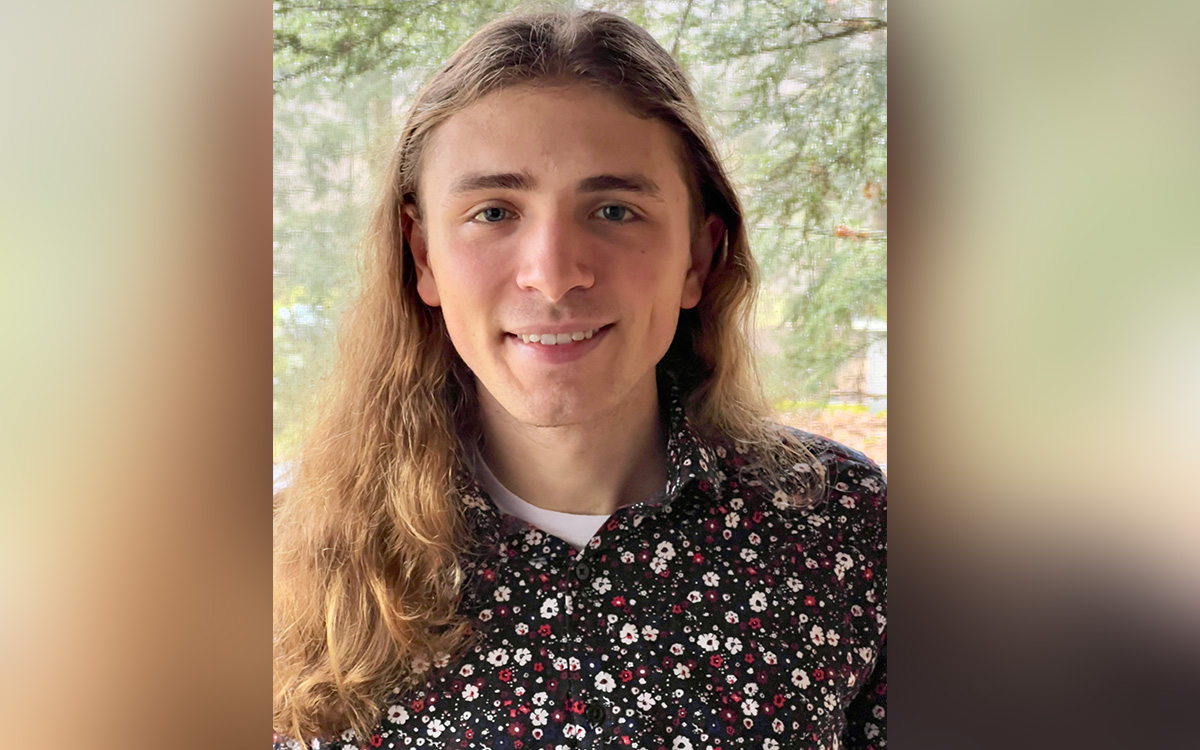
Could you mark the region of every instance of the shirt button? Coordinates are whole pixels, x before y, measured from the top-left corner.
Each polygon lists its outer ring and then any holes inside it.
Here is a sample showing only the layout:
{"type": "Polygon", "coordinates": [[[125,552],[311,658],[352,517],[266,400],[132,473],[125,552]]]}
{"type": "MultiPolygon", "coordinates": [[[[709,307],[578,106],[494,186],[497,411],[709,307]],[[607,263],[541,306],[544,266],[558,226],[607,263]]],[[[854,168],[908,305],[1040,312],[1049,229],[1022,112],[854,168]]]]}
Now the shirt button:
{"type": "Polygon", "coordinates": [[[576,565],[573,570],[577,580],[583,582],[589,579],[591,575],[590,567],[585,563],[581,562],[576,565]]]}
{"type": "Polygon", "coordinates": [[[600,728],[607,717],[607,713],[603,707],[597,703],[593,703],[585,710],[585,716],[589,723],[595,728],[600,728]]]}

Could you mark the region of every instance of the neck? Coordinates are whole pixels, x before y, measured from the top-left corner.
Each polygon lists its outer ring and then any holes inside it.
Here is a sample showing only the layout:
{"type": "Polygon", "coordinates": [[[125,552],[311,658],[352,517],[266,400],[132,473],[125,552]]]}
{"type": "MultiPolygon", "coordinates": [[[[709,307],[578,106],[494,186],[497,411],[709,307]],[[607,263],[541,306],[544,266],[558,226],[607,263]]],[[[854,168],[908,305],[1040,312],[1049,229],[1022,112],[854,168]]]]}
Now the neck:
{"type": "Polygon", "coordinates": [[[526,502],[547,510],[577,514],[608,515],[628,504],[644,500],[663,488],[667,478],[666,433],[659,413],[657,391],[652,380],[649,388],[621,405],[616,411],[579,424],[542,426],[520,423],[481,388],[480,407],[485,444],[482,455],[498,481],[526,502]]]}

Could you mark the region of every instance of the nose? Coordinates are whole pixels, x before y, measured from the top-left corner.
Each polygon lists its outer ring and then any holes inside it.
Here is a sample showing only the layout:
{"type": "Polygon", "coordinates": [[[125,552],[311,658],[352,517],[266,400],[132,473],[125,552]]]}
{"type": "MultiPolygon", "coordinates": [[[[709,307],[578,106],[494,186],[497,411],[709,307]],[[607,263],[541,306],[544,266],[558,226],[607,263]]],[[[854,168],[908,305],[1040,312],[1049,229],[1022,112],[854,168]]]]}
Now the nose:
{"type": "Polygon", "coordinates": [[[540,292],[549,302],[558,302],[572,290],[589,288],[596,282],[587,247],[586,233],[569,217],[555,215],[536,220],[527,219],[520,249],[521,255],[516,280],[520,289],[540,292]]]}

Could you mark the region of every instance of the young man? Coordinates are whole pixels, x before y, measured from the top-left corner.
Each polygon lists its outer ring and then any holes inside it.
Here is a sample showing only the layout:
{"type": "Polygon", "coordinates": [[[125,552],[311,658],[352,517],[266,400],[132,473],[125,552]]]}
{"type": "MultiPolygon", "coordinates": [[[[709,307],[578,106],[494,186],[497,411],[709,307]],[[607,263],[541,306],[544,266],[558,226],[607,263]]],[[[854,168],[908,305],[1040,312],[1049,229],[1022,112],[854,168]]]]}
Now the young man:
{"type": "Polygon", "coordinates": [[[755,278],[740,206],[717,159],[682,71],[644,30],[608,13],[541,12],[494,21],[465,44],[419,95],[400,139],[370,235],[375,261],[344,330],[344,357],[330,400],[276,514],[276,732],[321,747],[636,748],[784,748],[884,746],[885,485],[876,466],[840,445],[772,426],[752,376],[748,325],[755,278]]]}

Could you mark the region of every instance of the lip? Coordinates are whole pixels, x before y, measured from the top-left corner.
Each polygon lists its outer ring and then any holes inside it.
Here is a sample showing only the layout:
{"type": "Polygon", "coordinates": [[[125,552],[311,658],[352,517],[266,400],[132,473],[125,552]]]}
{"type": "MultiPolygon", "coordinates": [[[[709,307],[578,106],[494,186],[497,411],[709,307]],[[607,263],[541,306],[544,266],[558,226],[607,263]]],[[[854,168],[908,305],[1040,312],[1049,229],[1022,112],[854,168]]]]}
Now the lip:
{"type": "Polygon", "coordinates": [[[579,359],[599,345],[607,336],[615,324],[594,325],[574,323],[566,325],[560,324],[539,328],[525,327],[517,331],[507,333],[505,337],[506,343],[516,348],[518,354],[538,362],[550,364],[565,364],[579,359]],[[525,343],[520,339],[520,334],[543,333],[565,333],[597,329],[592,338],[549,346],[538,343],[525,343]]]}

